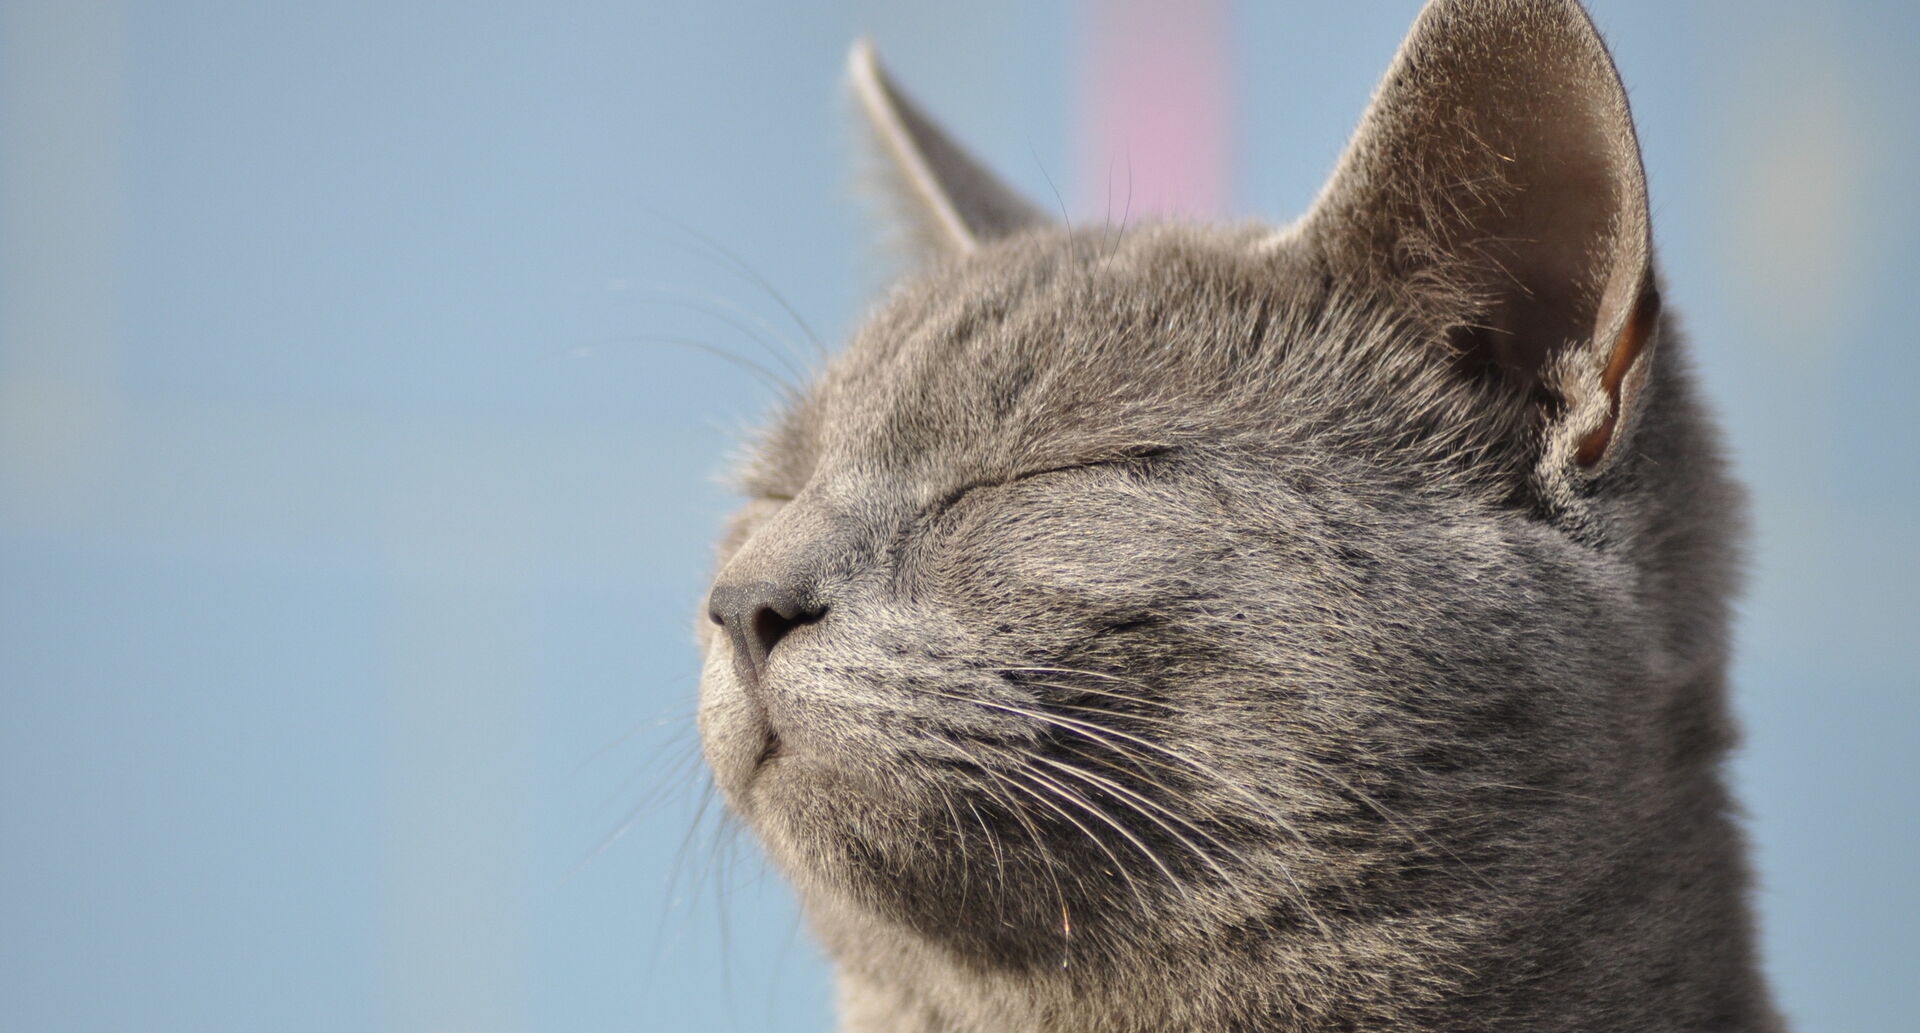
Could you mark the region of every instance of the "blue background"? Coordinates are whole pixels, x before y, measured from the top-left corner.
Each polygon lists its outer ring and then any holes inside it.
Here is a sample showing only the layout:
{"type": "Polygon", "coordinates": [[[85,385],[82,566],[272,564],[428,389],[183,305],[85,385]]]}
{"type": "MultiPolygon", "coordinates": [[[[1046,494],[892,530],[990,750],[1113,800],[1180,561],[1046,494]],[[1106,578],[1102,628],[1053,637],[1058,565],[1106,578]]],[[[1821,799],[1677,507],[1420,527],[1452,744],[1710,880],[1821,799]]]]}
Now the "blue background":
{"type": "MultiPolygon", "coordinates": [[[[827,1030],[828,974],[752,845],[699,809],[691,624],[724,494],[714,478],[736,434],[772,401],[752,375],[684,340],[777,366],[809,354],[795,312],[829,342],[842,338],[883,276],[853,182],[839,67],[850,38],[871,31],[911,89],[1036,198],[1079,181],[1071,148],[1084,29],[1097,4],[816,2],[433,4],[0,1],[0,1031],[276,1031],[827,1030]]],[[[1749,734],[1735,770],[1756,846],[1768,959],[1784,1005],[1806,1031],[1910,1026],[1920,825],[1911,776],[1920,737],[1915,343],[1920,7],[1891,2],[1595,0],[1641,119],[1664,267],[1756,502],[1757,550],[1739,628],[1738,702],[1749,734]]],[[[1236,9],[1239,210],[1284,220],[1310,201],[1418,5],[1246,1],[1236,9]]]]}

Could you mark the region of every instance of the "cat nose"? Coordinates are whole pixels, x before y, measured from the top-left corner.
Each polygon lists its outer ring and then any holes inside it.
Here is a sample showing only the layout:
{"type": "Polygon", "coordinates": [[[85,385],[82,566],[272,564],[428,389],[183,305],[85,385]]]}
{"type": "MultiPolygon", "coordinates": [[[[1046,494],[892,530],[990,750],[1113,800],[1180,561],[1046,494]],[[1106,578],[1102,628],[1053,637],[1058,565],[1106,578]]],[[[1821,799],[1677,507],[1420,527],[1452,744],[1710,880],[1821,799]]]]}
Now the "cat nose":
{"type": "Polygon", "coordinates": [[[724,583],[716,586],[709,595],[708,604],[710,618],[725,630],[732,641],[737,669],[749,686],[758,687],[773,647],[795,626],[818,619],[825,614],[825,606],[812,604],[798,588],[763,580],[741,583],[724,583]]]}

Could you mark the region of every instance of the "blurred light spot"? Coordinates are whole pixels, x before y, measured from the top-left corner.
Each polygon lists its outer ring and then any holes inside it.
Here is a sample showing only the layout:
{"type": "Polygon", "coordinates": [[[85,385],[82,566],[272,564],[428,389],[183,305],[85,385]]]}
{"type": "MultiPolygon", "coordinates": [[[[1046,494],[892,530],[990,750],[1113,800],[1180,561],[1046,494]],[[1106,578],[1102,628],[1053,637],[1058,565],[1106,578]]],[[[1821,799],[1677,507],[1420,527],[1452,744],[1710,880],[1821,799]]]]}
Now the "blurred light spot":
{"type": "Polygon", "coordinates": [[[1862,223],[1867,194],[1868,136],[1863,131],[1865,98],[1850,84],[1841,56],[1821,48],[1786,50],[1775,40],[1749,65],[1757,74],[1739,94],[1743,101],[1734,114],[1735,136],[1725,164],[1731,195],[1728,265],[1751,310],[1779,326],[1773,338],[1797,348],[1836,348],[1838,336],[1818,332],[1853,302],[1849,288],[1858,278],[1862,223]]]}
{"type": "Polygon", "coordinates": [[[1220,216],[1230,192],[1232,63],[1227,5],[1221,0],[1092,0],[1086,6],[1088,56],[1084,60],[1081,124],[1086,128],[1080,179],[1083,201],[1090,201],[1114,226],[1141,215],[1220,216]]]}

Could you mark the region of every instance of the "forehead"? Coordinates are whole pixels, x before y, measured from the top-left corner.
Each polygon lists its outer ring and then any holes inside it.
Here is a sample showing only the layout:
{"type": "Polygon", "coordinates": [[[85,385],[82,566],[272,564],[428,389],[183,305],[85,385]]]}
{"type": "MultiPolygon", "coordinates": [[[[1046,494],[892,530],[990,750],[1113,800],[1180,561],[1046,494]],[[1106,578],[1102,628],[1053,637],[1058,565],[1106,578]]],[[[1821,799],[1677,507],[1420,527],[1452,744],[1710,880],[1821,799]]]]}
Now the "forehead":
{"type": "Polygon", "coordinates": [[[1138,230],[1040,234],[1009,241],[919,278],[896,292],[829,369],[807,404],[817,462],[893,472],[928,472],[962,463],[976,470],[1080,460],[1177,442],[1184,434],[1218,434],[1248,392],[1249,366],[1258,363],[1268,341],[1294,333],[1281,325],[1312,306],[1299,277],[1285,275],[1285,263],[1254,246],[1263,231],[1204,231],[1166,225],[1138,230]]]}

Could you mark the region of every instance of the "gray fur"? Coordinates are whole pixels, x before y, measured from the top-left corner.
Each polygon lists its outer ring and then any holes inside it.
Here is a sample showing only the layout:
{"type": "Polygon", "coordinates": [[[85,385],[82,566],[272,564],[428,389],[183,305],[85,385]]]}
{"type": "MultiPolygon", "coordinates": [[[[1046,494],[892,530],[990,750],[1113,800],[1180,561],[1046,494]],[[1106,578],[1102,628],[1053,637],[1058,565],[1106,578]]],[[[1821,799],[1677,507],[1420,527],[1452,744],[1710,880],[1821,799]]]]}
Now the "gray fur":
{"type": "Polygon", "coordinates": [[[1719,768],[1732,736],[1722,695],[1741,509],[1669,318],[1655,318],[1644,187],[1623,93],[1598,37],[1572,0],[1437,0],[1425,11],[1322,200],[1290,231],[1167,224],[1086,233],[1027,223],[952,250],[895,290],[853,342],[763,436],[742,475],[750,500],[724,539],[718,589],[780,586],[802,613],[752,669],[740,663],[737,625],[707,637],[700,724],[722,792],[798,887],[816,933],[837,964],[847,1033],[1227,1033],[1231,1031],[1777,1031],[1752,954],[1742,849],[1719,768]]]}

